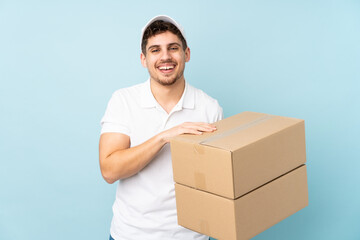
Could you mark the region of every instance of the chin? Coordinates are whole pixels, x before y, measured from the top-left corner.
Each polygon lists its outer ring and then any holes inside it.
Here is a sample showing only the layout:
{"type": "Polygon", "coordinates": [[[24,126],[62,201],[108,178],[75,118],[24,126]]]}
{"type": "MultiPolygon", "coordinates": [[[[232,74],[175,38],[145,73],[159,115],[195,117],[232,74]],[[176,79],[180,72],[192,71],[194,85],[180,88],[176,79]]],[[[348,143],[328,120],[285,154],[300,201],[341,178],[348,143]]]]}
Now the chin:
{"type": "Polygon", "coordinates": [[[174,78],[170,79],[155,79],[158,83],[164,86],[170,86],[176,83],[178,79],[179,78],[174,78]]]}
{"type": "Polygon", "coordinates": [[[160,79],[159,83],[164,86],[170,86],[174,84],[175,84],[176,80],[168,81],[161,81],[160,79]]]}

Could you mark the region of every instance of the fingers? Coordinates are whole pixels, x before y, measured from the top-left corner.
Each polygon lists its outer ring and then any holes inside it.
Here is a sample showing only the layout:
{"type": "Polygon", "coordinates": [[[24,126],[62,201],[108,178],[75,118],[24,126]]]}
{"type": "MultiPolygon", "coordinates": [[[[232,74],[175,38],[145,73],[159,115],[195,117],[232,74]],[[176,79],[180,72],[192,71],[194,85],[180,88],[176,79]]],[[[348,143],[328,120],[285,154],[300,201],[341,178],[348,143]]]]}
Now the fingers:
{"type": "Polygon", "coordinates": [[[200,122],[188,122],[183,124],[179,126],[181,126],[181,133],[179,134],[185,133],[196,134],[198,135],[203,133],[204,132],[212,132],[216,130],[216,126],[215,126],[211,124],[200,122]]]}
{"type": "Polygon", "coordinates": [[[165,143],[170,141],[170,139],[178,135],[185,134],[189,134],[200,135],[204,133],[205,132],[212,132],[216,130],[216,126],[215,125],[202,122],[186,122],[184,123],[172,128],[160,133],[159,135],[160,137],[165,143]]]}

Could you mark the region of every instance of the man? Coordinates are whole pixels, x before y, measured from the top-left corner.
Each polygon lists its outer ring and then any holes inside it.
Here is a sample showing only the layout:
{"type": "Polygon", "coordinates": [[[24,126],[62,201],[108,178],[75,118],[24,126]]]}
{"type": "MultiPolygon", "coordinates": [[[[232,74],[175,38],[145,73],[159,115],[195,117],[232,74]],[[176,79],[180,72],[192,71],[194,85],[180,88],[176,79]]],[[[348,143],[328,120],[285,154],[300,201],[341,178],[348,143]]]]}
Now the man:
{"type": "Polygon", "coordinates": [[[185,82],[184,75],[185,63],[190,60],[190,50],[187,45],[184,33],[181,26],[168,16],[157,16],[149,21],[145,26],[142,32],[141,45],[142,51],[140,56],[142,65],[147,68],[150,76],[149,80],[144,83],[116,91],[109,102],[106,112],[101,122],[102,127],[99,148],[100,169],[104,178],[109,184],[118,181],[116,197],[113,207],[113,216],[110,232],[110,239],[129,240],[135,239],[148,240],[186,240],[195,239],[204,240],[208,237],[181,227],[177,223],[176,207],[169,140],[180,134],[198,134],[215,131],[215,126],[208,124],[222,119],[222,110],[217,101],[185,82]]]}

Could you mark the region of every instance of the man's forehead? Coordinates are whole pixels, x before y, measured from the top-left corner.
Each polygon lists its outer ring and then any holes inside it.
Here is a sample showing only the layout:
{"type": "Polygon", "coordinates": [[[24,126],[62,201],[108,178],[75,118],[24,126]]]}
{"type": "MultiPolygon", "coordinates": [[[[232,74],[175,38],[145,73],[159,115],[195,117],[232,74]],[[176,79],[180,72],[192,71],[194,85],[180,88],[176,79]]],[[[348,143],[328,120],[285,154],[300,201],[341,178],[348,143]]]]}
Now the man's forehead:
{"type": "Polygon", "coordinates": [[[147,48],[150,46],[156,45],[160,46],[165,45],[177,44],[181,46],[182,46],[182,43],[178,36],[168,31],[166,32],[157,34],[149,38],[147,44],[147,48]]]}

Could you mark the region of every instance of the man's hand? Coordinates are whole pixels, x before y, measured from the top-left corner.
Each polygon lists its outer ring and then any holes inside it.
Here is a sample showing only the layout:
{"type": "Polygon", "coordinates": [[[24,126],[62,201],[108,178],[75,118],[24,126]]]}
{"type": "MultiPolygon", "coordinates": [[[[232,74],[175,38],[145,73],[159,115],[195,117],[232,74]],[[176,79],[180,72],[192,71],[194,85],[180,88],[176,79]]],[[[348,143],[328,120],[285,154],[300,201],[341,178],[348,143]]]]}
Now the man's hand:
{"type": "Polygon", "coordinates": [[[171,138],[183,134],[189,134],[200,135],[204,132],[212,132],[216,130],[216,128],[214,125],[202,122],[186,122],[184,123],[179,125],[165,131],[159,134],[160,136],[165,142],[166,143],[170,142],[171,138]]]}

